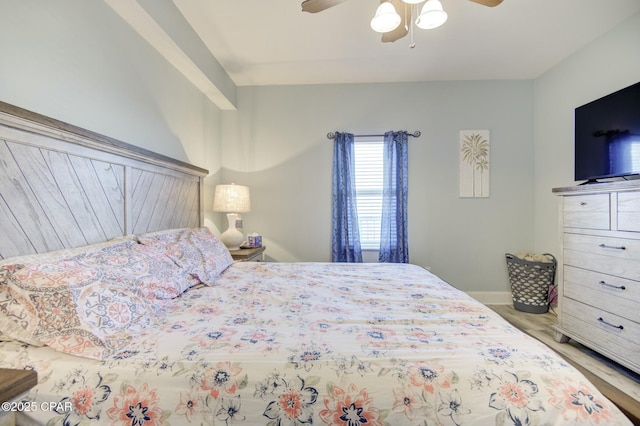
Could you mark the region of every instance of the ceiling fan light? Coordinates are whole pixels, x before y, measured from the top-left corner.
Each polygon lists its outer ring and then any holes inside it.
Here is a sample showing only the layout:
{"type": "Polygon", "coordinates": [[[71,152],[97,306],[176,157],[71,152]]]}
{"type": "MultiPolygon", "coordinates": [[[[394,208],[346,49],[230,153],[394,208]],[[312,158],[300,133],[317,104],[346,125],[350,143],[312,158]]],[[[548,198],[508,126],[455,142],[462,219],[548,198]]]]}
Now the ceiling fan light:
{"type": "Polygon", "coordinates": [[[401,16],[396,11],[393,5],[389,1],[385,1],[377,8],[375,16],[372,19],[370,23],[371,27],[374,31],[382,33],[392,31],[400,25],[401,21],[401,16]]]}
{"type": "Polygon", "coordinates": [[[433,29],[438,27],[445,23],[448,17],[447,13],[443,9],[442,5],[439,0],[428,0],[423,7],[421,12],[415,23],[419,28],[426,29],[433,29]]]}

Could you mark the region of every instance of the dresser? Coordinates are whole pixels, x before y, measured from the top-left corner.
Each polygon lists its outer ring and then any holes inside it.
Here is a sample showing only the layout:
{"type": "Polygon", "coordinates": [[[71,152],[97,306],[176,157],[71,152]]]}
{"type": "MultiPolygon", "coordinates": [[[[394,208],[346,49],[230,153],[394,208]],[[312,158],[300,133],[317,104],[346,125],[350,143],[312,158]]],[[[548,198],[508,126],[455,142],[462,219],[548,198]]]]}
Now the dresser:
{"type": "Polygon", "coordinates": [[[564,342],[573,339],[640,374],[640,180],[608,183],[600,183],[571,187],[552,189],[560,198],[561,244],[562,248],[558,271],[559,292],[558,305],[558,321],[555,337],[557,341],[564,342]]]}

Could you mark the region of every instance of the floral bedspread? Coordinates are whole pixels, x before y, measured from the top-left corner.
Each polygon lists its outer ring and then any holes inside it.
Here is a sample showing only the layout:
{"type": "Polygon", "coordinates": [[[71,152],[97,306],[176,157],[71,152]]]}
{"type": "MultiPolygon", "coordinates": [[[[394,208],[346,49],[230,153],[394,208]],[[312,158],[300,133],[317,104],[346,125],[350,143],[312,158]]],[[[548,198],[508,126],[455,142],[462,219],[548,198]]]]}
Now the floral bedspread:
{"type": "Polygon", "coordinates": [[[415,425],[623,425],[631,423],[578,372],[542,344],[516,330],[495,313],[420,267],[407,265],[294,263],[237,263],[229,267],[212,286],[198,286],[169,301],[131,346],[103,361],[85,359],[13,341],[0,343],[0,367],[37,369],[40,383],[20,404],[14,404],[19,424],[202,425],[338,425],[342,426],[415,425]]]}

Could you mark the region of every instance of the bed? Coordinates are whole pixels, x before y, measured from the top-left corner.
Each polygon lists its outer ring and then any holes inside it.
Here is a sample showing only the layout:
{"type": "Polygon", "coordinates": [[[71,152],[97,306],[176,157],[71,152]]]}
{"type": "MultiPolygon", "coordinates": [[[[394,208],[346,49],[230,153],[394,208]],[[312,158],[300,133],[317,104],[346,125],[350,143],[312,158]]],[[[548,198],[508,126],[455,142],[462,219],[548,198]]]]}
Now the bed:
{"type": "Polygon", "coordinates": [[[204,170],[149,153],[107,138],[6,105],[0,115],[0,211],[4,236],[11,232],[11,241],[0,244],[0,368],[35,369],[39,384],[23,398],[17,424],[202,425],[556,425],[623,425],[632,423],[576,370],[541,343],[517,330],[488,308],[419,266],[404,264],[374,264],[234,262],[225,247],[203,224],[202,201],[204,170]],[[99,186],[107,195],[97,202],[71,189],[88,184],[99,186]],[[24,170],[36,158],[67,165],[72,174],[44,165],[24,170]],[[63,180],[89,165],[91,179],[63,180]],[[108,213],[91,207],[94,202],[108,203],[108,213]],[[77,225],[82,215],[92,226],[77,225]],[[32,160],[20,164],[20,155],[32,160]]]}

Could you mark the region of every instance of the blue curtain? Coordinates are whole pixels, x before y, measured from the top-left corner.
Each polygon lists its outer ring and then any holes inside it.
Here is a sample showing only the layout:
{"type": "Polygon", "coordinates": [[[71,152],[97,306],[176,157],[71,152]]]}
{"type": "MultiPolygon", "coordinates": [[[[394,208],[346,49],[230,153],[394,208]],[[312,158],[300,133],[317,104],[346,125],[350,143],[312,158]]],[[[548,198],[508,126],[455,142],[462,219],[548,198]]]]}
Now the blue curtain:
{"type": "Polygon", "coordinates": [[[334,148],[332,194],[332,262],[362,262],[362,256],[357,214],[355,178],[354,135],[349,133],[342,133],[336,132],[334,140],[334,148]]]}
{"type": "Polygon", "coordinates": [[[383,192],[379,262],[404,263],[409,263],[409,255],[407,225],[408,164],[408,135],[406,131],[386,132],[384,136],[383,171],[383,192]]]}

